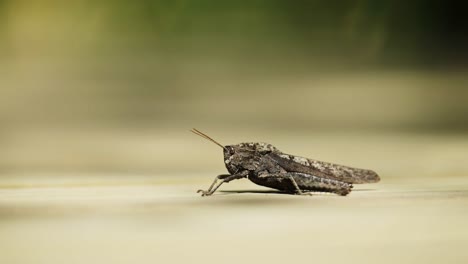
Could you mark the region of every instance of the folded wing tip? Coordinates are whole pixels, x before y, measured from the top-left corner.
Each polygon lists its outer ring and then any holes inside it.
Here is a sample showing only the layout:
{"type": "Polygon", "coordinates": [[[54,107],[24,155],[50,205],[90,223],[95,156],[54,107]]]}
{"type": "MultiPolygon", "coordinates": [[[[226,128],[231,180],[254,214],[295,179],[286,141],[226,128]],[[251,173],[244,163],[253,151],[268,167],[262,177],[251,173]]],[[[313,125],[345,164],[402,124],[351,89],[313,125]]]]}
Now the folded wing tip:
{"type": "Polygon", "coordinates": [[[374,171],[370,170],[369,173],[368,181],[367,182],[371,183],[375,183],[380,181],[381,179],[379,175],[374,171]]]}

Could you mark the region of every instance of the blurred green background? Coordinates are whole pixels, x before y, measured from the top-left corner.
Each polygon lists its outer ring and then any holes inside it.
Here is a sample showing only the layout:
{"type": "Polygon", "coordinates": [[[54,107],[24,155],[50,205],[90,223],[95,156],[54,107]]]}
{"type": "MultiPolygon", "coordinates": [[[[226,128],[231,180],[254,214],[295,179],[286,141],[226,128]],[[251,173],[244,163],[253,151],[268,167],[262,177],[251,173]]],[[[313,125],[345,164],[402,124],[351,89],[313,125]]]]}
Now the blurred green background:
{"type": "MultiPolygon", "coordinates": [[[[193,158],[204,146],[211,153],[214,147],[198,142],[186,131],[194,127],[206,132],[225,144],[256,140],[265,141],[276,139],[283,143],[299,139],[313,141],[314,133],[321,133],[320,142],[336,141],[336,137],[326,135],[361,135],[362,139],[351,141],[352,147],[362,145],[368,135],[435,134],[465,136],[468,129],[468,25],[462,6],[454,1],[295,1],[273,0],[233,1],[200,0],[144,1],[106,1],[2,0],[0,7],[0,170],[5,172],[28,171],[84,170],[129,171],[191,170],[213,156],[193,158]]],[[[393,138],[388,144],[403,141],[393,138]]],[[[349,142],[345,136],[337,142],[349,142]]],[[[319,150],[327,150],[324,142],[319,150]]],[[[308,156],[313,150],[301,153],[308,156]]],[[[428,142],[421,140],[421,147],[428,142]]]]}
{"type": "Polygon", "coordinates": [[[468,22],[463,1],[380,1],[376,0],[308,1],[264,0],[237,1],[205,0],[126,1],[120,0],[0,0],[0,263],[197,263],[277,263],[313,261],[323,263],[467,263],[468,143],[468,22]],[[219,147],[188,132],[193,126],[226,145],[249,141],[267,141],[286,153],[375,170],[383,179],[377,184],[357,185],[348,197],[315,193],[312,197],[281,195],[243,179],[222,186],[214,196],[201,198],[195,190],[208,188],[215,176],[226,172],[219,147]]]}

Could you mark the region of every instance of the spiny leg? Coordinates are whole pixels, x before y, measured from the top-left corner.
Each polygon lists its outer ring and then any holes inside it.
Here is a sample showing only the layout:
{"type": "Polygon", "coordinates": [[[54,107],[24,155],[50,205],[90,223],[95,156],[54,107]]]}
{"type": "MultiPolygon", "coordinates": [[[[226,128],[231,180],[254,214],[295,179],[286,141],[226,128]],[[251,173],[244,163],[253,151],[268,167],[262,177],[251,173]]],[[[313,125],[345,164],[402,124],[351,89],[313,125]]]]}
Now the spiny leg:
{"type": "Polygon", "coordinates": [[[336,193],[336,194],[344,196],[351,192],[352,184],[347,183],[332,179],[324,178],[305,173],[289,172],[285,172],[287,173],[268,174],[265,176],[274,177],[286,178],[291,181],[298,194],[303,195],[312,195],[311,191],[322,191],[336,193]],[[296,181],[300,181],[301,185],[306,187],[306,192],[300,189],[296,181]]]}
{"type": "Polygon", "coordinates": [[[289,178],[294,186],[296,190],[296,193],[299,195],[313,195],[309,192],[303,192],[299,187],[292,175],[289,175],[289,178]]]}
{"type": "Polygon", "coordinates": [[[199,193],[200,191],[202,194],[202,196],[209,196],[213,194],[223,183],[227,183],[233,180],[238,179],[244,178],[248,175],[245,173],[239,173],[241,174],[227,175],[222,175],[218,176],[210,187],[207,191],[201,190],[196,191],[199,193]],[[217,180],[217,179],[221,179],[222,181],[217,184],[216,187],[213,188],[217,180]]]}
{"type": "MultiPolygon", "coordinates": [[[[289,193],[293,193],[299,195],[312,195],[312,193],[308,191],[303,191],[299,186],[294,178],[294,177],[298,173],[290,172],[271,173],[267,171],[263,171],[259,173],[258,174],[257,178],[258,177],[263,179],[264,181],[270,179],[271,181],[279,183],[282,186],[273,186],[265,185],[263,186],[271,187],[277,189],[281,191],[285,191],[289,193]],[[283,180],[291,182],[292,186],[294,190],[290,190],[292,188],[286,187],[282,184],[283,180]]],[[[262,185],[264,184],[259,184],[262,185]]]]}

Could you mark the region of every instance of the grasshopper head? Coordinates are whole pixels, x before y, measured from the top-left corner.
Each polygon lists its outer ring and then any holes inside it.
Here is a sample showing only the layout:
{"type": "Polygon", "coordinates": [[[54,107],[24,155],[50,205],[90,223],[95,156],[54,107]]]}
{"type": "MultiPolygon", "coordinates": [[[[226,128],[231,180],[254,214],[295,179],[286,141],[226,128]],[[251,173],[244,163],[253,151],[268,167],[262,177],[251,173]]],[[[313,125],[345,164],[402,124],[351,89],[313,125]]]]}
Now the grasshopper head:
{"type": "Polygon", "coordinates": [[[278,151],[275,147],[270,144],[264,143],[242,143],[235,145],[230,145],[224,146],[210,137],[196,129],[192,129],[191,132],[208,140],[223,148],[224,157],[224,161],[229,173],[234,174],[244,170],[255,170],[256,166],[259,164],[259,160],[261,156],[271,152],[278,151]]]}

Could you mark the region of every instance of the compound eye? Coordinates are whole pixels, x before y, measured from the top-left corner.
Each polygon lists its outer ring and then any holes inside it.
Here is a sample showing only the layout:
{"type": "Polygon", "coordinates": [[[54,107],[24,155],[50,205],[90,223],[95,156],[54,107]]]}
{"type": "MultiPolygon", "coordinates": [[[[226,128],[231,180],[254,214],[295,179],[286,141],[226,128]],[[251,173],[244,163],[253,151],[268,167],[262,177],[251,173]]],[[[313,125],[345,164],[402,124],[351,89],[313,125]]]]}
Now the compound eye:
{"type": "Polygon", "coordinates": [[[231,155],[235,154],[234,153],[234,149],[232,147],[228,146],[225,147],[225,148],[228,154],[229,153],[231,155]]]}

